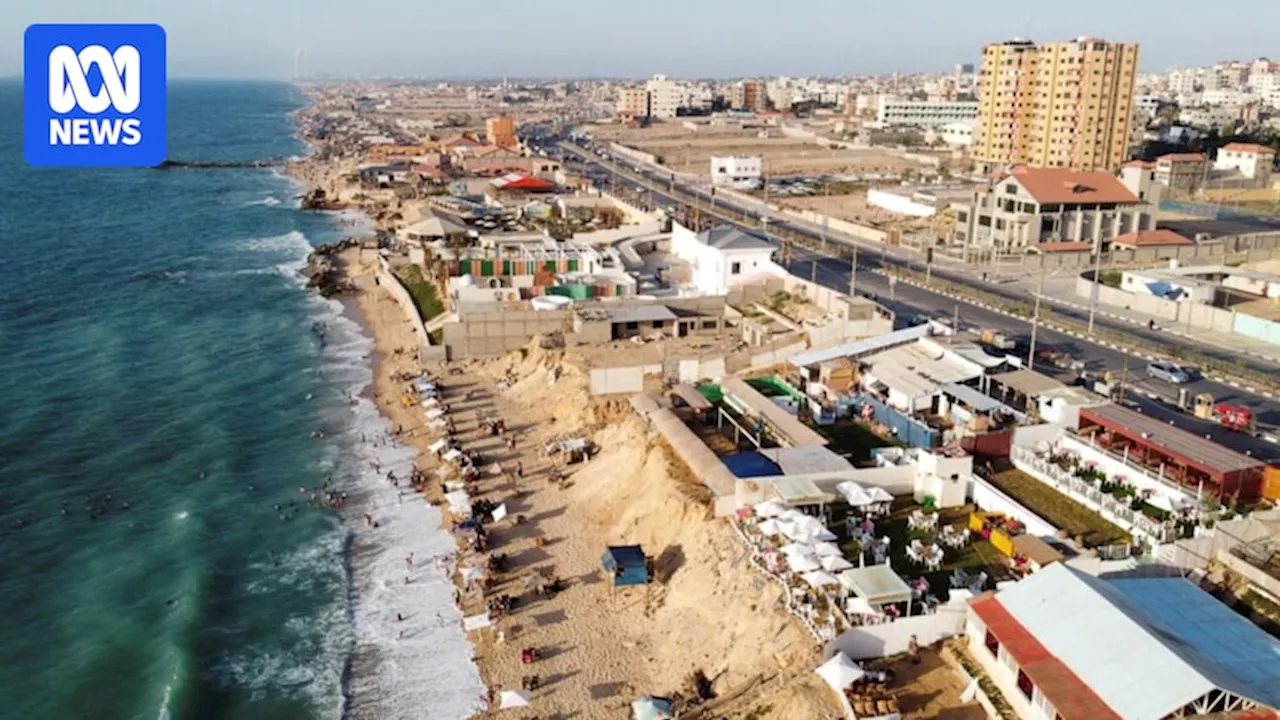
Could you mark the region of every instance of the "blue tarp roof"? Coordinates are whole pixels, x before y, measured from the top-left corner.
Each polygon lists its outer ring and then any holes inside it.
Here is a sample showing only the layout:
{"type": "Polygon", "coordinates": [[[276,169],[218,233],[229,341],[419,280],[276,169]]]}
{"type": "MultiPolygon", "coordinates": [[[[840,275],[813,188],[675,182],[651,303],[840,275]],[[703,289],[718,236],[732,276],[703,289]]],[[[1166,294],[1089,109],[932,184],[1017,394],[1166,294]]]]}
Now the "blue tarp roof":
{"type": "Polygon", "coordinates": [[[629,546],[608,546],[604,561],[607,569],[611,562],[614,567],[627,568],[646,568],[647,561],[641,546],[637,545],[629,546]]]}
{"type": "Polygon", "coordinates": [[[723,457],[722,461],[729,470],[738,478],[752,478],[777,476],[782,474],[781,467],[757,451],[749,451],[723,457]]]}

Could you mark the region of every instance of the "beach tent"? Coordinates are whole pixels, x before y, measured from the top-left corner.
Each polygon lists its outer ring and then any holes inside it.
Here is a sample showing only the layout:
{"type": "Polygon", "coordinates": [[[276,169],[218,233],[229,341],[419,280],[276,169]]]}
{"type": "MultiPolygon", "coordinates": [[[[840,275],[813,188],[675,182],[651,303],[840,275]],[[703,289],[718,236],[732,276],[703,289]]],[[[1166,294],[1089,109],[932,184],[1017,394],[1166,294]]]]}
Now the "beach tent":
{"type": "Polygon", "coordinates": [[[837,491],[844,497],[849,505],[853,507],[863,507],[874,503],[870,495],[863,487],[851,481],[845,481],[836,486],[837,491]]]}
{"type": "Polygon", "coordinates": [[[866,672],[842,652],[838,652],[815,671],[837,694],[842,695],[844,690],[850,687],[864,676],[866,672]]]}
{"type": "Polygon", "coordinates": [[[429,409],[424,413],[427,420],[436,420],[444,416],[447,412],[442,408],[437,407],[429,409]]]}
{"type": "Polygon", "coordinates": [[[440,454],[448,444],[448,439],[442,438],[431,444],[428,448],[429,452],[433,454],[440,454]]]}
{"type": "Polygon", "coordinates": [[[449,505],[452,512],[460,514],[470,514],[471,500],[469,496],[465,491],[460,490],[447,493],[445,497],[449,505]]]}
{"type": "Polygon", "coordinates": [[[461,567],[459,571],[462,579],[464,583],[469,583],[483,578],[485,574],[485,570],[483,568],[471,566],[461,567]]]}
{"type": "Polygon", "coordinates": [[[788,556],[807,554],[814,554],[814,547],[806,543],[791,543],[781,547],[778,551],[788,556]]]}
{"type": "Polygon", "coordinates": [[[500,521],[506,517],[508,513],[507,507],[505,503],[503,503],[493,510],[491,514],[492,520],[495,523],[500,521]]]}
{"type": "Polygon", "coordinates": [[[503,690],[500,696],[500,709],[504,709],[530,706],[531,696],[527,691],[521,690],[503,690]]]}
{"type": "Polygon", "coordinates": [[[492,622],[489,613],[486,612],[482,614],[465,617],[463,621],[464,630],[468,632],[492,626],[492,622]]]}
{"type": "Polygon", "coordinates": [[[632,712],[633,720],[669,720],[674,717],[674,704],[670,699],[647,696],[636,700],[632,704],[632,712]]]}
{"type": "Polygon", "coordinates": [[[640,545],[629,546],[609,546],[602,558],[602,568],[613,577],[614,586],[633,585],[647,585],[650,581],[649,563],[640,545]]]}
{"type": "Polygon", "coordinates": [[[866,491],[874,503],[891,503],[894,499],[892,494],[880,487],[876,486],[866,488],[866,491]]]}

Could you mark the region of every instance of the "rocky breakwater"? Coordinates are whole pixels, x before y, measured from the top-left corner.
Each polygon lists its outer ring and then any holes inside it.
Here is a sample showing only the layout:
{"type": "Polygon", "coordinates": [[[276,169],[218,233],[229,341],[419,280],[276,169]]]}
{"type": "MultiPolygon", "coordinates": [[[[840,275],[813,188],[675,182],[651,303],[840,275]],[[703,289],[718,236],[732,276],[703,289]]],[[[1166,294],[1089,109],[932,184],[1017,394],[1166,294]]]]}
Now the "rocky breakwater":
{"type": "Polygon", "coordinates": [[[300,204],[302,210],[314,210],[329,211],[346,209],[348,206],[344,203],[331,199],[323,188],[315,188],[303,194],[300,204]]]}
{"type": "Polygon", "coordinates": [[[317,246],[313,252],[309,254],[306,265],[300,272],[307,280],[307,287],[316,289],[324,297],[331,297],[355,291],[355,284],[346,278],[339,264],[338,256],[342,251],[359,246],[359,241],[353,238],[347,238],[338,242],[317,246]]]}

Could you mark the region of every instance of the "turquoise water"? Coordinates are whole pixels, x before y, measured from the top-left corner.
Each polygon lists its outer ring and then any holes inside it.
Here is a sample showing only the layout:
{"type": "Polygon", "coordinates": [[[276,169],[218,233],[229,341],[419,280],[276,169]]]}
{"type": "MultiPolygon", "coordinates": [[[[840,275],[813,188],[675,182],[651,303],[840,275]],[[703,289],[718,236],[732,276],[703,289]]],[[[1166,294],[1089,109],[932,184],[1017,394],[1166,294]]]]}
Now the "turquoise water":
{"type": "MultiPolygon", "coordinates": [[[[240,718],[264,720],[339,716],[353,685],[363,622],[343,547],[361,541],[334,512],[310,507],[298,488],[320,486],[329,475],[356,495],[353,448],[342,444],[354,426],[347,393],[368,380],[367,340],[351,337],[346,350],[313,330],[316,323],[337,324],[341,308],[305,293],[295,275],[310,245],[350,233],[331,216],[298,212],[287,180],[267,170],[31,169],[21,162],[20,84],[0,81],[0,231],[7,257],[0,265],[0,536],[0,612],[6,627],[0,638],[0,716],[19,718],[240,718]],[[327,439],[310,438],[321,427],[327,439]]],[[[293,87],[276,84],[171,84],[169,102],[169,155],[179,159],[244,160],[301,153],[287,114],[303,100],[293,87]]]]}

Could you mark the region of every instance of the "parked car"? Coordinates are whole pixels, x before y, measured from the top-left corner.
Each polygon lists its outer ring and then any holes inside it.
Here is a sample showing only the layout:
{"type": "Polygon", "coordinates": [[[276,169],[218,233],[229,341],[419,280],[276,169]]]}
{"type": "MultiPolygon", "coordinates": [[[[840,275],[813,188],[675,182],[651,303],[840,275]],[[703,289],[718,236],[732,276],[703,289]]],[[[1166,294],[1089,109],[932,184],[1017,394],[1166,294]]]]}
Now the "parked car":
{"type": "Polygon", "coordinates": [[[1148,365],[1147,370],[1148,376],[1157,379],[1174,384],[1181,384],[1189,382],[1193,379],[1193,375],[1191,371],[1176,364],[1167,362],[1153,362],[1148,365]]]}

